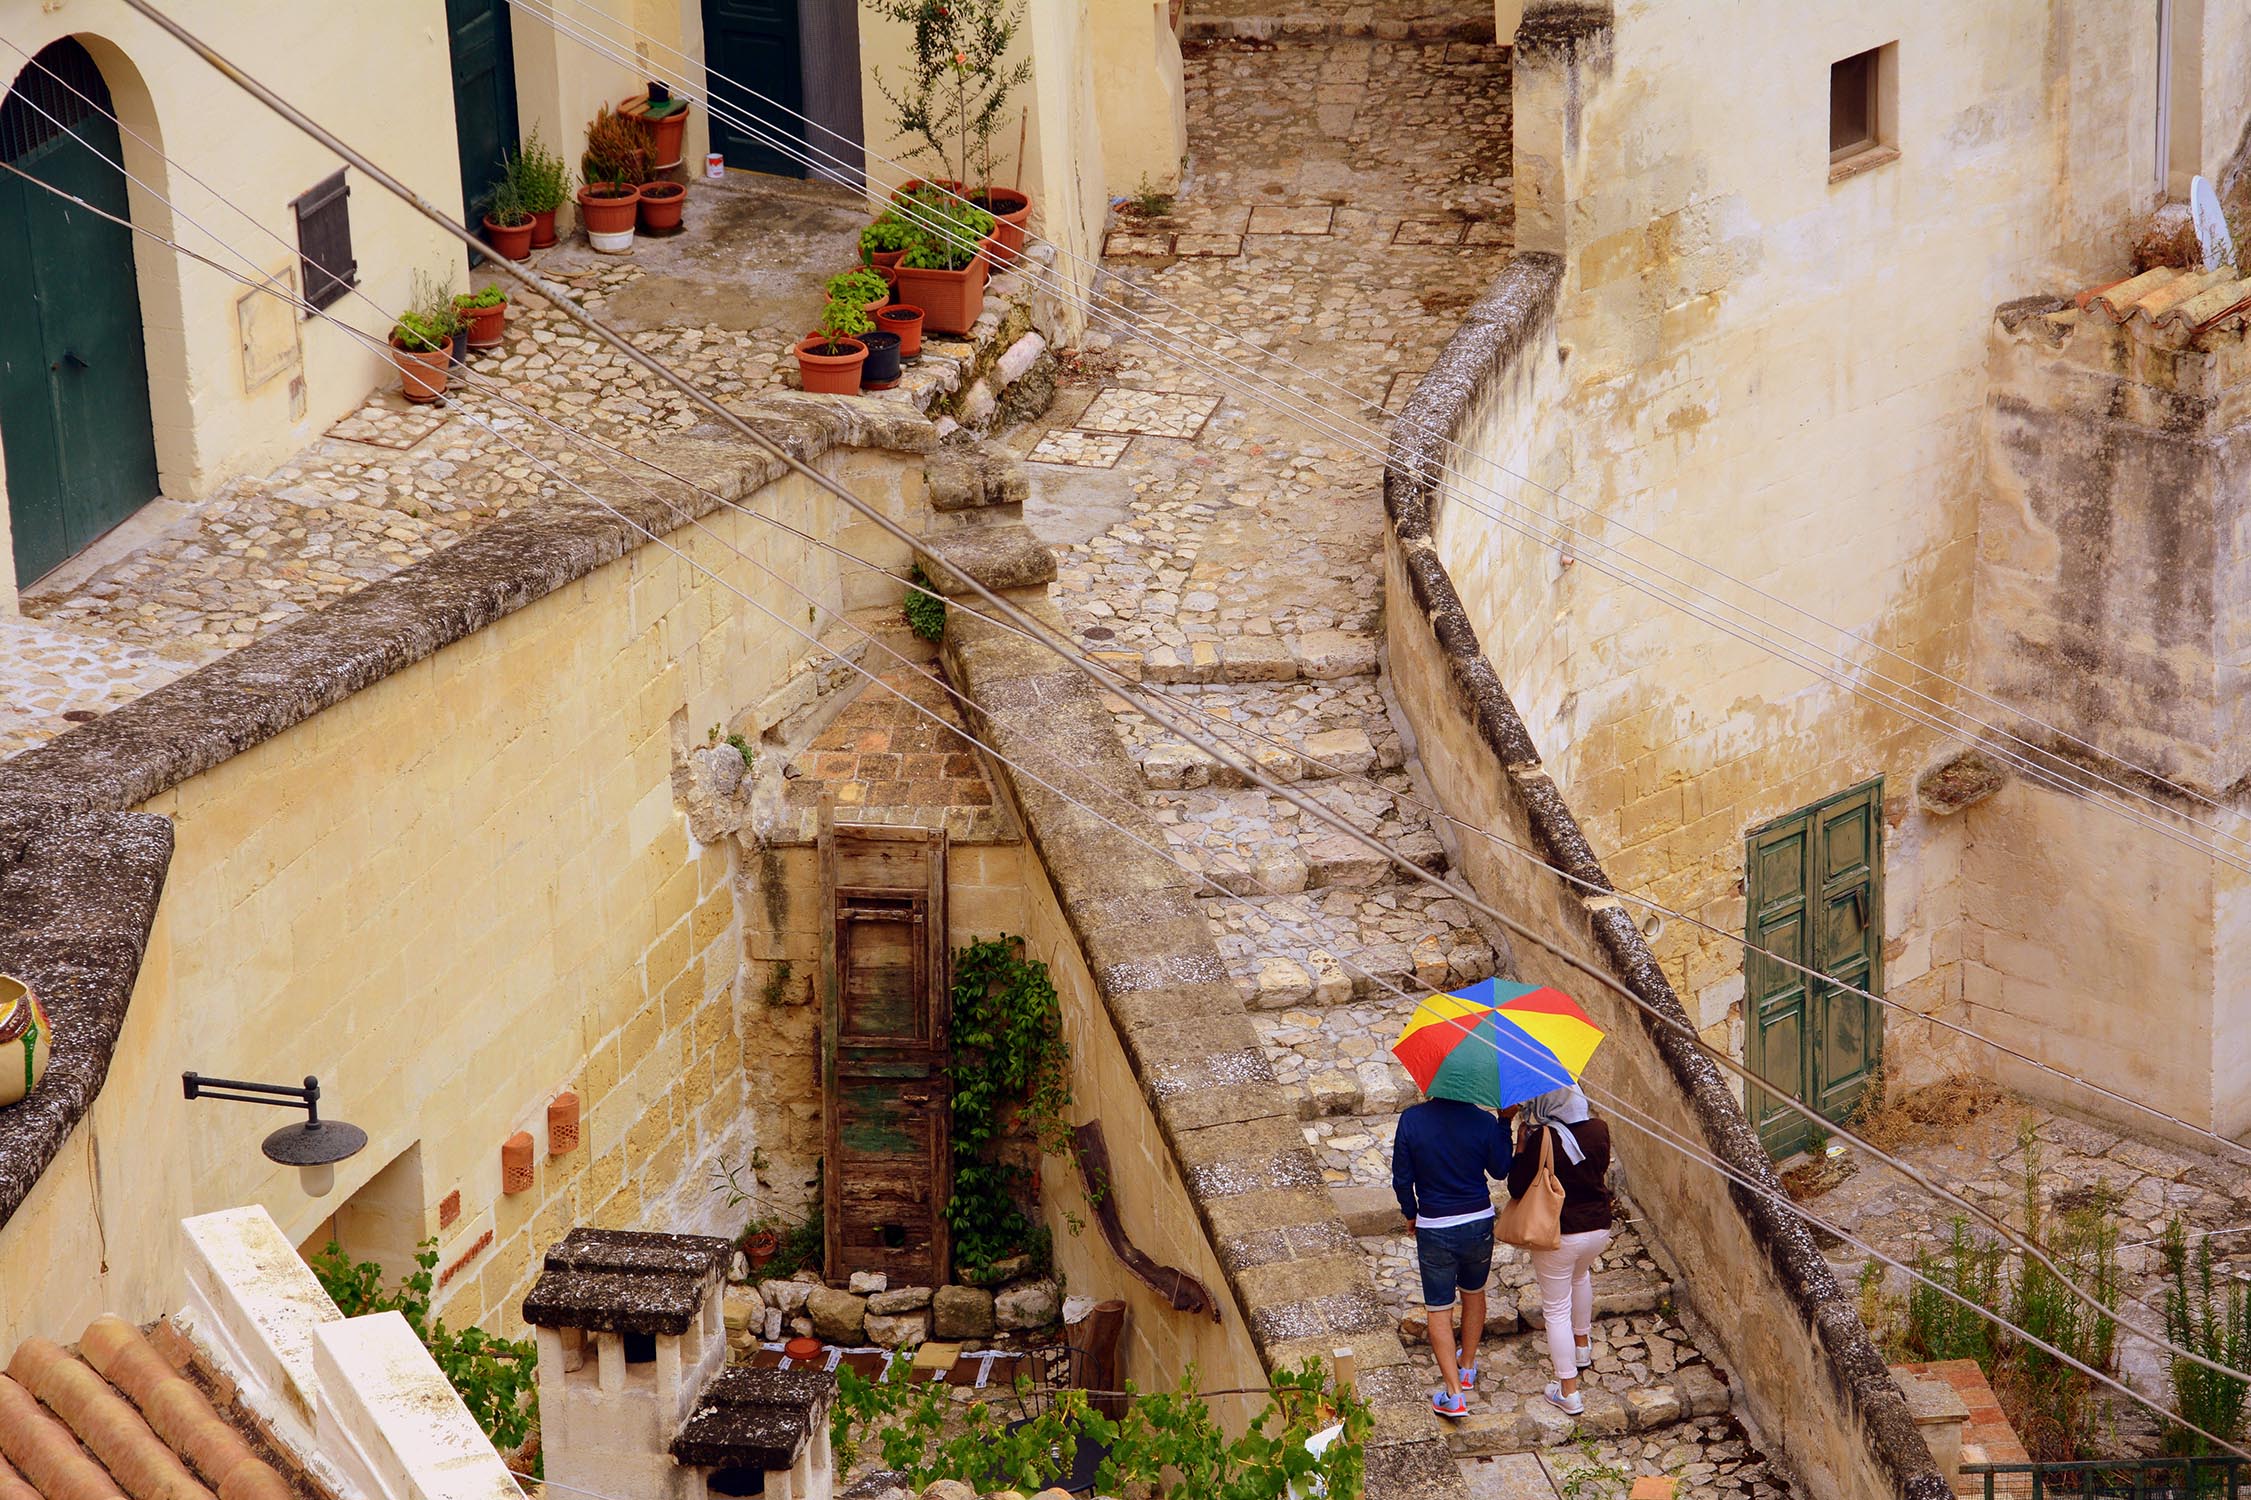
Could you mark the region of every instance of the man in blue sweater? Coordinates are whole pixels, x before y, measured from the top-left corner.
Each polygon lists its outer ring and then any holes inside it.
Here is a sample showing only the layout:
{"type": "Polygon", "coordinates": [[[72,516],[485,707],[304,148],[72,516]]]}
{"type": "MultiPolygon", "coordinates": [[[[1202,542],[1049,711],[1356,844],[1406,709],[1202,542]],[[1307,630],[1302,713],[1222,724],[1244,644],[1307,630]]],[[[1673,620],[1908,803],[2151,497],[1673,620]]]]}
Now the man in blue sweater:
{"type": "Polygon", "coordinates": [[[1410,1107],[1400,1115],[1393,1146],[1393,1184],[1402,1212],[1415,1238],[1427,1320],[1427,1334],[1445,1387],[1432,1396],[1435,1411],[1454,1418],[1467,1414],[1464,1391],[1476,1387],[1476,1354],[1486,1315],[1486,1286],[1493,1256],[1495,1211],[1486,1179],[1507,1179],[1512,1155],[1507,1128],[1500,1117],[1474,1104],[1435,1098],[1410,1107]],[[1462,1328],[1459,1363],[1450,1316],[1459,1290],[1462,1328]]]}

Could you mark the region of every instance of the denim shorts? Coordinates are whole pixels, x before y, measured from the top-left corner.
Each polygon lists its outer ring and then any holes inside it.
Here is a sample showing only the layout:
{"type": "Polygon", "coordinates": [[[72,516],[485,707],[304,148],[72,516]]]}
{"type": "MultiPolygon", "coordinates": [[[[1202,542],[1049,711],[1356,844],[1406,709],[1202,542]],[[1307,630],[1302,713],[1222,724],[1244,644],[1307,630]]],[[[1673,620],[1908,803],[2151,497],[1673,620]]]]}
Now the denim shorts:
{"type": "Polygon", "coordinates": [[[1415,1236],[1424,1303],[1427,1308],[1446,1308],[1454,1305],[1457,1291],[1482,1292],[1489,1278],[1494,1248],[1495,1218],[1489,1217],[1445,1228],[1417,1228],[1415,1236]]]}

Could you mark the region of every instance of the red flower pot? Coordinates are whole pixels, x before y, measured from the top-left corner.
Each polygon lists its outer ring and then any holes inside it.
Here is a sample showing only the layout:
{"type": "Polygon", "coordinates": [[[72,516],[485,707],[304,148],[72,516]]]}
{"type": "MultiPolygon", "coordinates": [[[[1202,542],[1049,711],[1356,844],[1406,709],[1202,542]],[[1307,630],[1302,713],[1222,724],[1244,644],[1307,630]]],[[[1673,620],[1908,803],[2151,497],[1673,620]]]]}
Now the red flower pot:
{"type": "Polygon", "coordinates": [[[678,101],[680,107],[663,116],[652,118],[648,115],[648,101],[645,95],[629,99],[618,107],[618,114],[643,121],[654,135],[652,170],[669,171],[679,166],[683,158],[683,144],[685,127],[693,106],[686,101],[678,101]]]}
{"type": "Polygon", "coordinates": [[[604,184],[580,188],[577,195],[582,223],[594,248],[610,253],[620,253],[629,247],[639,208],[639,192],[637,188],[604,184]]]}
{"type": "Polygon", "coordinates": [[[531,214],[530,248],[536,249],[554,247],[558,242],[555,224],[557,210],[551,209],[531,214]]]}
{"type": "Polygon", "coordinates": [[[467,323],[466,338],[467,346],[472,349],[483,349],[496,347],[503,343],[507,306],[506,301],[486,307],[471,306],[468,298],[456,296],[456,308],[467,323]]]}
{"type": "Polygon", "coordinates": [[[898,335],[901,341],[900,354],[903,359],[912,359],[919,356],[924,313],[920,307],[894,302],[878,311],[874,316],[880,328],[898,335]]]}
{"type": "Polygon", "coordinates": [[[934,187],[957,196],[965,194],[965,184],[949,179],[934,179],[928,180],[916,178],[904,182],[891,193],[893,201],[903,200],[920,188],[934,187]]]}
{"type": "Polygon", "coordinates": [[[750,1266],[755,1270],[763,1267],[773,1259],[779,1248],[778,1236],[770,1231],[759,1231],[744,1238],[742,1247],[750,1266]]]}
{"type": "Polygon", "coordinates": [[[783,1353],[793,1361],[803,1361],[812,1359],[818,1356],[824,1346],[817,1339],[801,1336],[790,1339],[784,1346],[783,1353]]]}
{"type": "Polygon", "coordinates": [[[481,220],[486,242],[501,258],[513,261],[521,260],[529,253],[534,226],[528,217],[523,224],[512,226],[502,225],[488,215],[481,220]]]}
{"type": "Polygon", "coordinates": [[[685,186],[677,182],[657,181],[644,184],[639,188],[638,209],[640,229],[647,233],[667,233],[678,229],[681,225],[686,194],[685,186]]]}
{"type": "Polygon", "coordinates": [[[971,201],[992,214],[996,221],[992,239],[996,246],[995,263],[1003,269],[1014,265],[1026,242],[1031,203],[1029,196],[1016,190],[991,188],[971,201]]]}
{"type": "Polygon", "coordinates": [[[981,253],[963,270],[949,270],[902,265],[899,271],[898,300],[923,309],[925,329],[933,332],[966,333],[973,328],[983,309],[987,270],[986,260],[981,253]]]}
{"type": "Polygon", "coordinates": [[[793,348],[798,360],[803,388],[807,393],[822,394],[855,395],[859,393],[861,371],[867,357],[866,346],[855,339],[839,339],[836,346],[845,351],[839,354],[827,354],[828,341],[818,333],[808,336],[793,348]]]}
{"type": "Polygon", "coordinates": [[[402,395],[412,403],[426,404],[434,401],[446,391],[453,343],[450,336],[439,350],[426,352],[410,351],[404,348],[395,336],[390,341],[394,359],[402,378],[402,395]]]}
{"type": "Polygon", "coordinates": [[[878,272],[884,274],[887,280],[891,279],[906,252],[902,250],[869,252],[866,257],[868,264],[878,272]]]}

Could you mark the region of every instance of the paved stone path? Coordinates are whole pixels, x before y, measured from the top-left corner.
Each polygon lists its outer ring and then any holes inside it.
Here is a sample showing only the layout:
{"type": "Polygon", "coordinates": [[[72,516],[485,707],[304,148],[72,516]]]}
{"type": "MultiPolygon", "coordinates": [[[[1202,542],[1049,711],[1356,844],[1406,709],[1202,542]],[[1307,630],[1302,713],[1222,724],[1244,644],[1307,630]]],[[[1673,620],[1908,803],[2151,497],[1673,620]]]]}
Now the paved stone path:
{"type": "MultiPolygon", "coordinates": [[[[1280,46],[1230,39],[1189,45],[1190,183],[1168,214],[1120,216],[1105,247],[1119,297],[1148,292],[1179,309],[1138,300],[1135,327],[1095,333],[1045,420],[1008,436],[1034,475],[1027,520],[1059,546],[1058,608],[1090,651],[1225,721],[1237,750],[1426,869],[1450,868],[1386,705],[1379,674],[1381,463],[1365,450],[1510,250],[1508,55],[1478,42],[1475,7],[1418,0],[1413,14],[1441,40],[1373,37],[1366,7],[1311,4],[1280,46]],[[1256,400],[1226,360],[1255,361],[1267,349],[1303,368],[1267,371],[1313,399],[1312,409],[1287,416],[1256,400]]],[[[1206,914],[1341,1208],[1387,1184],[1395,1113],[1417,1096],[1387,1049],[1415,998],[1505,972],[1508,955],[1468,910],[1120,706],[1120,726],[1178,858],[1204,875],[1206,914]]],[[[1724,1418],[1726,1390],[1666,1307],[1666,1281],[1628,1230],[1608,1260],[1588,1419],[1573,1424],[1541,1401],[1539,1334],[1515,1327],[1487,1355],[1495,1379],[1452,1438],[1463,1455],[1521,1452],[1542,1489],[1492,1489],[1497,1471],[1464,1458],[1476,1494],[1558,1494],[1586,1440],[1624,1472],[1678,1472],[1688,1495],[1769,1495],[1779,1486],[1724,1418]]],[[[1347,1208],[1381,1295],[1404,1317],[1419,1303],[1407,1238],[1347,1208]]],[[[1223,30],[1259,30],[1255,0],[1192,7],[1223,30]]],[[[1512,1308],[1529,1267],[1512,1257],[1496,1270],[1496,1308],[1512,1308]]]]}

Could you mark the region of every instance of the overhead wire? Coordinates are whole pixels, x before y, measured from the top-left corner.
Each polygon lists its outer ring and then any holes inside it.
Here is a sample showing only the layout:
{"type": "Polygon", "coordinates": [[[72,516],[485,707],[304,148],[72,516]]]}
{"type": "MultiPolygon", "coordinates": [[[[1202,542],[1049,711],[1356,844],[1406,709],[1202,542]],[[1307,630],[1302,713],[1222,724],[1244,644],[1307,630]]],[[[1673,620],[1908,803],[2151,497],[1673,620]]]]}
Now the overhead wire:
{"type": "MultiPolygon", "coordinates": [[[[1763,1077],[1703,1041],[1685,1021],[1639,996],[1620,980],[1449,881],[1426,870],[1320,805],[1271,780],[1255,767],[1234,766],[1251,781],[1374,852],[1413,878],[1448,893],[1560,962],[1584,974],[1684,1040],[1707,1063],[1766,1089],[1763,1077]]],[[[884,531],[912,547],[917,539],[884,513],[807,464],[737,414],[517,263],[494,257],[495,268],[550,298],[570,317],[621,354],[650,371],[884,531]]],[[[492,254],[473,234],[243,70],[238,68],[148,0],[125,0],[126,4],[176,38],[225,76],[469,247],[492,254]]],[[[1983,1208],[1931,1181],[1927,1175],[1815,1112],[1802,1101],[1778,1093],[1777,1100],[1786,1109],[1856,1145],[1934,1197],[1949,1202],[2041,1264],[2077,1298],[2107,1315],[2112,1311],[2058,1267],[2042,1248],[2024,1239],[1983,1208]]],[[[1137,698],[1135,685],[1053,643],[1030,617],[975,577],[962,574],[963,586],[1040,638],[1067,665],[1129,699],[1137,698]]],[[[1234,765],[1219,746],[1143,701],[1143,712],[1222,762],[1234,765]]],[[[2249,1378],[2120,1318],[2119,1324],[2195,1363],[2237,1378],[2249,1378]]]]}
{"type": "MultiPolygon", "coordinates": [[[[1872,693],[1822,667],[1819,663],[1779,650],[1761,636],[1757,638],[1704,617],[1695,607],[1660,591],[1656,595],[1756,648],[1803,667],[1850,692],[1875,699],[1950,739],[2008,756],[2008,763],[2031,779],[2057,790],[2088,794],[2082,779],[2089,779],[2126,796],[2140,799],[2165,816],[2174,817],[2251,849],[2251,836],[2232,834],[2182,814],[2156,798],[2103,776],[2073,757],[2063,756],[1922,691],[1911,684],[1878,672],[1873,676],[1931,704],[1931,713],[1954,713],[1983,733],[2016,742],[2029,754],[2046,758],[2040,762],[2028,762],[2016,752],[2002,752],[1999,746],[1969,737],[1957,726],[1927,717],[1915,718],[1925,710],[1910,710],[1903,701],[1883,692],[1872,693]]],[[[1438,438],[1442,445],[1491,466],[1521,484],[1548,493],[1559,501],[1654,545],[1758,596],[1762,601],[1793,611],[1879,654],[1903,662],[1917,672],[2023,717],[2030,723],[2181,796],[2227,812],[2241,820],[2245,812],[2188,787],[2178,785],[2168,777],[2105,750],[2019,708],[1883,646],[1863,634],[1823,621],[1813,613],[1690,555],[1513,470],[1504,463],[1472,454],[1449,436],[1406,422],[1411,429],[1438,438]]],[[[851,166],[849,161],[802,138],[779,134],[776,126],[743,116],[741,110],[721,102],[708,86],[702,94],[708,110],[815,172],[851,187],[866,188],[866,172],[851,166]]],[[[1268,384],[1295,401],[1306,402],[1305,409],[1283,406],[1266,395],[1258,399],[1351,445],[1358,440],[1328,424],[1333,420],[1352,423],[1368,434],[1367,450],[1389,469],[1401,469],[1380,430],[1319,407],[1311,398],[1272,381],[1208,344],[1200,344],[1186,355],[1190,362],[1217,360],[1249,374],[1254,382],[1268,384]]],[[[1242,338],[1240,332],[1166,300],[1146,288],[1136,288],[1140,296],[1256,350],[1263,360],[1277,362],[1357,401],[1366,399],[1335,381],[1295,363],[1276,351],[1242,338]]],[[[599,54],[630,68],[636,64],[587,23],[572,23],[561,18],[551,2],[544,10],[530,0],[509,0],[516,7],[547,22],[553,28],[599,54]]],[[[1127,305],[1098,290],[1103,268],[1080,257],[1068,247],[1049,240],[1058,255],[1090,269],[1094,278],[1086,295],[1078,294],[1075,283],[1051,279],[1048,289],[1116,326],[1122,320],[1101,314],[1090,299],[1098,297],[1122,309],[1127,305]]],[[[850,149],[862,149],[829,127],[707,67],[706,74],[795,119],[845,143],[850,149]]],[[[1680,587],[1687,588],[1752,621],[1754,627],[1763,630],[1769,623],[1762,616],[1698,586],[1659,571],[1657,576],[1680,587]]],[[[1508,519],[1463,500],[1469,508],[1528,537],[1537,544],[1565,551],[1556,540],[1524,530],[1508,519]]],[[[1587,545],[1627,557],[1623,552],[1564,523],[1557,522],[1581,544],[1577,555],[1584,561],[1587,545]]],[[[624,23],[641,45],[654,45],[695,66],[695,60],[680,49],[624,23]]],[[[1456,478],[1491,495],[1499,503],[1518,506],[1543,523],[1551,519],[1456,472],[1456,478]]],[[[2217,858],[2225,857],[2199,839],[2178,837],[2165,824],[2142,823],[2217,858]]],[[[1783,634],[1816,651],[1845,660],[1837,648],[1786,630],[1783,634]]],[[[912,221],[924,211],[912,199],[895,202],[891,210],[912,221]]],[[[1597,569],[1640,592],[1652,591],[1637,578],[1597,569]]],[[[1137,336],[1177,355],[1183,351],[1137,328],[1137,336]]],[[[866,153],[901,171],[907,170],[901,163],[873,152],[866,153]]],[[[2098,800],[2124,815],[2123,805],[2114,805],[2114,799],[2098,796],[2098,800]]],[[[959,200],[959,195],[933,184],[933,189],[959,200]]],[[[950,225],[926,223],[922,227],[950,230],[950,225]]],[[[1175,331],[1161,323],[1155,325],[1169,334],[1175,331]]],[[[1650,566],[1630,558],[1634,566],[1650,566]]],[[[691,86],[682,90],[693,96],[691,86]]],[[[1045,274],[1033,268],[1035,277],[1045,274]]]]}

